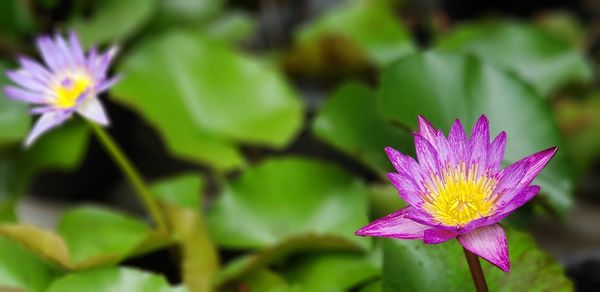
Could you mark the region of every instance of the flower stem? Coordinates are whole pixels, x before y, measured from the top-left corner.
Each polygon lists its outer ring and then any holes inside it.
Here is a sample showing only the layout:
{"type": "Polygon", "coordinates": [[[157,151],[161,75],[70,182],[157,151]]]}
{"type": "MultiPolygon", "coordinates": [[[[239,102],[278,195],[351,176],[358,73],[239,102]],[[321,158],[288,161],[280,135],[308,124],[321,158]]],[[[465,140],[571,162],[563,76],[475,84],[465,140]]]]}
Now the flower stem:
{"type": "Polygon", "coordinates": [[[149,189],[139,173],[128,158],[111,137],[102,127],[91,122],[89,122],[94,133],[99,140],[129,181],[138,196],[158,226],[159,231],[166,232],[167,230],[167,225],[162,212],[158,204],[152,195],[149,189]]]}
{"type": "Polygon", "coordinates": [[[474,254],[470,251],[465,248],[463,248],[467,262],[469,266],[472,278],[477,292],[489,292],[487,285],[478,256],[474,254]]]}

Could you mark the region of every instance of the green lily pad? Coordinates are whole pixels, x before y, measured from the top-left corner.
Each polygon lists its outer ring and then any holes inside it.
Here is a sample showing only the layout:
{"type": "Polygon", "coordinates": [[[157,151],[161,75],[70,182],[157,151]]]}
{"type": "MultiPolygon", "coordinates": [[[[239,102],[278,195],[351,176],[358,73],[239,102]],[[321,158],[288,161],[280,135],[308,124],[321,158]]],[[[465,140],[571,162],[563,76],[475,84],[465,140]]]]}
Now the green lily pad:
{"type": "Polygon", "coordinates": [[[105,209],[89,206],[72,209],[61,218],[57,232],[41,229],[28,224],[17,223],[0,225],[0,235],[10,239],[20,244],[40,257],[60,268],[68,270],[84,269],[99,266],[116,263],[123,259],[136,253],[139,246],[152,236],[149,227],[136,219],[105,209]]]}
{"type": "Polygon", "coordinates": [[[227,170],[242,166],[244,160],[237,146],[238,142],[275,148],[282,148],[290,142],[302,125],[302,103],[277,71],[254,59],[236,52],[221,42],[200,36],[196,33],[172,32],[141,45],[126,58],[119,70],[126,76],[112,91],[117,101],[136,110],[151,124],[159,130],[169,150],[179,157],[202,163],[206,163],[220,170],[227,170]]]}
{"type": "Polygon", "coordinates": [[[300,29],[296,37],[300,45],[313,45],[325,36],[330,35],[338,35],[348,40],[360,49],[378,65],[386,65],[414,51],[415,49],[408,31],[387,5],[373,2],[361,1],[351,1],[326,13],[300,29]]]}
{"type": "MultiPolygon", "coordinates": [[[[31,118],[28,112],[28,106],[27,104],[9,99],[2,90],[0,93],[0,146],[13,143],[19,143],[25,137],[29,130],[31,122],[31,118]]],[[[11,83],[5,75],[6,74],[0,74],[0,88],[11,83]]],[[[5,72],[8,67],[5,63],[0,62],[0,72],[5,72]]],[[[6,1],[1,3],[5,4],[16,1],[6,1]]]]}
{"type": "Polygon", "coordinates": [[[133,218],[105,209],[94,207],[80,207],[66,212],[62,217],[58,225],[58,232],[64,240],[69,251],[70,259],[73,263],[78,263],[95,258],[118,255],[119,256],[131,253],[146,237],[150,231],[148,226],[137,219],[133,218]]]}
{"type": "Polygon", "coordinates": [[[151,190],[154,196],[161,198],[175,241],[179,248],[182,258],[180,262],[181,275],[186,286],[193,291],[213,291],[213,279],[219,269],[219,257],[217,248],[211,239],[202,215],[200,211],[200,196],[204,182],[201,177],[191,174],[183,174],[154,183],[151,190]]]}
{"type": "MultiPolygon", "coordinates": [[[[417,114],[425,116],[437,127],[447,132],[456,118],[460,118],[464,126],[469,130],[480,115],[484,114],[489,118],[492,135],[506,130],[508,138],[505,157],[505,164],[516,161],[525,156],[553,146],[561,146],[561,139],[547,102],[526,85],[511,76],[504,73],[471,57],[449,53],[429,52],[407,57],[387,68],[383,74],[379,93],[382,100],[384,112],[390,120],[410,129],[417,129],[417,114]]],[[[542,187],[542,198],[547,199],[550,206],[563,215],[571,204],[572,175],[571,167],[564,154],[560,151],[553,159],[534,182],[542,187]]]]}
{"type": "Polygon", "coordinates": [[[19,199],[25,192],[30,181],[38,174],[43,171],[51,169],[58,170],[70,170],[77,166],[82,159],[87,148],[89,129],[86,125],[80,122],[70,122],[42,136],[31,148],[24,149],[19,146],[15,146],[5,150],[0,156],[0,192],[0,222],[10,221],[14,221],[14,206],[19,199]]]}
{"type": "MultiPolygon", "coordinates": [[[[383,291],[468,291],[474,289],[468,266],[461,246],[455,239],[438,245],[425,245],[421,241],[384,239],[384,262],[383,291]]],[[[485,261],[481,260],[484,272],[490,291],[572,291],[572,285],[563,273],[563,269],[551,258],[537,248],[532,238],[527,234],[507,229],[509,251],[511,262],[511,271],[507,274],[485,261]]]]}
{"type": "Polygon", "coordinates": [[[243,284],[240,284],[241,287],[247,287],[251,291],[259,291],[282,292],[297,292],[304,291],[297,287],[292,287],[279,275],[271,271],[264,269],[253,272],[242,280],[243,284]]]}
{"type": "Polygon", "coordinates": [[[153,183],[152,186],[151,191],[154,196],[164,203],[169,203],[184,208],[188,208],[194,210],[198,210],[201,205],[200,194],[204,187],[204,182],[201,176],[189,173],[191,174],[187,174],[179,175],[161,180],[153,183]]]}
{"type": "Polygon", "coordinates": [[[15,243],[5,238],[0,238],[0,290],[5,291],[11,289],[28,291],[33,292],[40,292],[44,291],[51,281],[59,274],[58,270],[41,260],[33,254],[19,246],[15,243]]]}
{"type": "Polygon", "coordinates": [[[391,146],[405,153],[412,153],[412,137],[405,131],[388,123],[379,106],[379,101],[373,92],[364,85],[354,84],[347,84],[336,91],[321,108],[313,124],[313,132],[320,138],[353,157],[355,157],[383,177],[391,170],[391,166],[383,148],[391,146]]]}
{"type": "Polygon", "coordinates": [[[331,253],[329,254],[316,254],[304,257],[295,262],[291,263],[291,268],[285,271],[286,278],[292,285],[302,287],[303,291],[350,291],[364,283],[378,278],[381,272],[380,261],[380,255],[369,256],[345,253],[331,253]]]}
{"type": "Polygon", "coordinates": [[[184,292],[188,289],[174,287],[170,286],[164,277],[151,273],[129,268],[112,267],[72,273],[58,279],[52,283],[46,292],[69,292],[94,291],[101,292],[124,291],[164,292],[184,292]]]}
{"type": "Polygon", "coordinates": [[[121,42],[138,32],[148,20],[150,20],[156,8],[156,0],[130,0],[126,1],[116,0],[100,0],[94,2],[93,14],[88,18],[78,15],[69,20],[66,27],[76,30],[82,42],[86,47],[96,44],[103,44],[108,43],[121,42]]]}
{"type": "Polygon", "coordinates": [[[354,231],[367,223],[367,191],[362,181],[355,179],[352,175],[333,165],[314,160],[299,158],[282,158],[269,160],[249,169],[238,178],[228,183],[224,191],[216,201],[208,219],[209,225],[216,242],[223,247],[236,249],[265,248],[279,243],[292,236],[311,234],[333,235],[366,247],[364,239],[353,235],[354,231]]]}
{"type": "Polygon", "coordinates": [[[349,240],[338,236],[306,234],[290,237],[284,241],[255,253],[246,254],[235,259],[229,263],[219,272],[215,278],[215,284],[221,288],[249,277],[256,272],[269,266],[275,263],[279,263],[295,255],[300,255],[308,253],[327,252],[338,252],[342,251],[351,252],[364,252],[364,248],[349,240]]]}
{"type": "Polygon", "coordinates": [[[458,28],[439,42],[438,47],[442,51],[465,52],[476,55],[485,61],[515,73],[532,85],[541,93],[546,95],[566,85],[576,82],[586,82],[592,77],[592,72],[583,55],[578,49],[562,39],[533,26],[513,21],[497,21],[468,24],[458,28]]]}

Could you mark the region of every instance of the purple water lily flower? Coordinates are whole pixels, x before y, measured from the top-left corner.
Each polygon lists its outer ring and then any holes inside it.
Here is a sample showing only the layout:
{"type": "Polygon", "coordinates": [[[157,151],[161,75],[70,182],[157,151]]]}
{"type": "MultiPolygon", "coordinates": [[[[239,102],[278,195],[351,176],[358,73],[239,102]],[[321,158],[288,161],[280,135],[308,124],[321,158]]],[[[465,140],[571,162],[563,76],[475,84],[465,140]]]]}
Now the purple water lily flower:
{"type": "Polygon", "coordinates": [[[506,236],[498,222],[534,197],[541,190],[538,185],[529,185],[557,151],[556,147],[549,148],[522,159],[501,170],[506,142],[506,133],[502,132],[490,143],[489,125],[486,116],[481,116],[475,125],[469,140],[460,122],[456,120],[446,138],[441,130],[435,130],[428,121],[419,115],[419,131],[414,134],[415,145],[418,161],[391,148],[386,148],[386,152],[397,172],[387,175],[397,189],[401,198],[408,202],[409,206],[375,221],[356,232],[357,235],[407,239],[421,239],[428,244],[437,244],[456,238],[463,247],[507,272],[510,268],[506,236]]]}
{"type": "Polygon", "coordinates": [[[101,93],[105,91],[116,83],[120,77],[107,78],[107,72],[110,64],[117,51],[115,47],[102,54],[98,54],[94,47],[87,55],[83,51],[77,35],[72,31],[68,36],[68,40],[57,34],[54,38],[47,36],[42,36],[37,39],[36,44],[46,66],[26,57],[20,57],[19,61],[22,69],[6,71],[6,75],[20,87],[12,86],[6,86],[4,92],[9,98],[35,105],[30,111],[34,114],[42,114],[24,142],[28,147],[42,134],[66,121],[76,112],[87,119],[104,126],[108,125],[109,121],[104,109],[97,97],[101,93]]]}

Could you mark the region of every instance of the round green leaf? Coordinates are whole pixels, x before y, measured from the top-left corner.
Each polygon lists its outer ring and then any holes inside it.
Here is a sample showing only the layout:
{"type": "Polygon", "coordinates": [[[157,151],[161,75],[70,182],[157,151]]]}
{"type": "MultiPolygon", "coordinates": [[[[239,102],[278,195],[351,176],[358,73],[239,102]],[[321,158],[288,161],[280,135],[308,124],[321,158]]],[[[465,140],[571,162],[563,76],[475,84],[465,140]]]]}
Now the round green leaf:
{"type": "Polygon", "coordinates": [[[357,246],[355,242],[336,236],[326,235],[302,234],[297,236],[293,236],[270,247],[263,249],[256,253],[247,254],[239,257],[227,264],[219,273],[214,281],[218,287],[226,286],[271,265],[275,263],[280,263],[288,258],[293,258],[293,255],[335,251],[356,252],[364,251],[364,248],[357,246]]]}
{"type": "Polygon", "coordinates": [[[41,229],[32,225],[23,223],[5,224],[0,224],[0,235],[13,240],[52,264],[66,270],[84,269],[104,265],[116,263],[127,257],[139,253],[138,248],[144,244],[151,245],[148,241],[153,240],[157,243],[152,246],[159,246],[166,241],[161,237],[157,237],[145,224],[134,219],[109,210],[96,207],[82,207],[71,210],[64,214],[59,223],[58,232],[41,229]]]}
{"type": "Polygon", "coordinates": [[[212,291],[213,279],[219,268],[218,252],[208,233],[206,225],[200,212],[200,195],[202,190],[203,180],[198,175],[186,174],[162,180],[152,185],[152,193],[162,200],[172,233],[180,249],[181,258],[180,263],[180,273],[184,282],[189,289],[195,291],[212,291]]]}
{"type": "Polygon", "coordinates": [[[6,221],[14,211],[13,209],[14,205],[26,190],[29,183],[39,172],[50,169],[70,170],[79,164],[87,148],[88,136],[89,129],[84,123],[70,122],[41,137],[31,148],[25,149],[19,146],[13,147],[0,155],[0,178],[0,221],[6,221]]]}
{"type": "Polygon", "coordinates": [[[116,100],[135,109],[160,131],[169,149],[175,154],[183,158],[208,163],[219,169],[225,170],[241,166],[244,161],[234,142],[240,142],[280,148],[286,145],[295,135],[302,125],[302,105],[296,95],[278,72],[262,63],[234,51],[223,43],[191,33],[172,32],[142,45],[125,59],[120,71],[126,76],[113,90],[116,100]]]}
{"type": "Polygon", "coordinates": [[[384,147],[391,146],[406,153],[412,153],[412,139],[406,131],[392,125],[386,121],[379,106],[379,101],[373,93],[365,86],[357,84],[348,84],[339,89],[321,108],[313,124],[313,132],[321,139],[359,160],[382,176],[391,170],[391,165],[384,151],[384,147]]]}
{"type": "Polygon", "coordinates": [[[129,268],[124,268],[112,267],[69,274],[53,282],[47,292],[76,292],[89,291],[102,292],[125,291],[162,292],[183,292],[188,290],[181,288],[171,287],[163,277],[158,275],[129,268]]]}
{"type": "Polygon", "coordinates": [[[367,241],[354,235],[355,231],[366,223],[367,203],[367,190],[363,183],[338,167],[314,160],[298,158],[283,158],[269,160],[246,171],[242,176],[227,184],[224,191],[215,203],[212,211],[209,215],[209,224],[216,242],[228,248],[263,248],[279,243],[292,236],[299,236],[307,234],[335,235],[365,247],[367,241]]]}
{"type": "MultiPolygon", "coordinates": [[[[0,93],[0,145],[2,145],[21,141],[27,133],[30,127],[31,119],[28,110],[27,104],[9,99],[2,90],[0,93]]],[[[11,83],[4,74],[0,74],[0,88],[11,83]]],[[[4,72],[8,68],[4,63],[0,63],[0,72],[4,72]]],[[[15,2],[13,1],[6,1],[4,3],[15,2]]]]}
{"type": "MultiPolygon", "coordinates": [[[[529,87],[511,76],[480,62],[474,58],[453,54],[430,52],[406,57],[385,70],[381,79],[380,95],[385,113],[393,122],[399,123],[408,128],[416,129],[418,113],[425,116],[437,127],[447,131],[456,118],[460,118],[464,126],[469,130],[480,115],[485,114],[489,119],[492,133],[507,132],[508,140],[504,161],[509,163],[544,149],[562,144],[548,104],[529,87]]],[[[559,152],[534,182],[542,187],[543,197],[559,212],[564,213],[571,204],[571,193],[572,183],[570,166],[563,153],[559,152]]]]}
{"type": "Polygon", "coordinates": [[[378,65],[386,65],[409,53],[413,52],[414,48],[408,31],[387,5],[365,1],[352,1],[340,7],[336,7],[299,30],[297,37],[299,44],[305,46],[314,45],[324,37],[331,35],[339,35],[349,40],[359,48],[378,65]]]}
{"type": "Polygon", "coordinates": [[[158,12],[158,16],[160,20],[167,22],[177,21],[178,22],[197,22],[214,16],[223,9],[225,1],[223,0],[160,0],[159,2],[160,7],[158,12]]]}
{"type": "Polygon", "coordinates": [[[25,173],[33,175],[37,172],[47,169],[51,169],[70,170],[78,166],[86,152],[89,138],[90,129],[86,123],[81,121],[72,121],[55,129],[43,136],[34,144],[29,149],[24,149],[19,158],[19,163],[25,173]]]}
{"type": "Polygon", "coordinates": [[[66,27],[74,29],[78,34],[83,44],[88,47],[95,44],[101,44],[115,42],[121,42],[136,33],[152,16],[154,12],[156,4],[156,0],[130,0],[126,1],[118,0],[100,0],[94,2],[93,14],[88,18],[78,15],[71,19],[66,27]]]}
{"type": "Polygon", "coordinates": [[[174,177],[163,179],[152,184],[152,188],[151,190],[152,194],[163,202],[167,202],[177,206],[194,210],[198,210],[200,207],[200,195],[204,185],[204,180],[200,176],[193,174],[182,174],[174,177]]]}
{"type": "Polygon", "coordinates": [[[5,238],[0,238],[0,290],[5,291],[5,289],[20,289],[31,292],[44,291],[53,278],[58,275],[58,271],[15,243],[5,238]]]}
{"type": "MultiPolygon", "coordinates": [[[[385,239],[384,246],[384,291],[469,291],[474,289],[468,266],[462,248],[456,239],[437,245],[427,245],[417,240],[401,240],[385,239]]],[[[572,291],[572,285],[563,273],[563,269],[552,259],[536,247],[533,239],[526,234],[509,229],[507,231],[509,251],[511,262],[511,270],[508,274],[485,261],[481,260],[484,272],[490,291],[572,291]]]]}
{"type": "Polygon", "coordinates": [[[486,61],[515,73],[531,84],[541,93],[545,95],[570,83],[588,81],[591,77],[591,67],[586,63],[582,53],[565,41],[536,27],[521,23],[509,21],[502,22],[492,22],[474,23],[460,27],[444,38],[438,45],[440,50],[459,52],[467,52],[475,55],[486,61]]]}
{"type": "Polygon", "coordinates": [[[293,262],[291,268],[285,271],[285,275],[289,282],[302,287],[304,291],[350,291],[366,281],[372,280],[377,278],[381,272],[379,265],[379,261],[380,255],[376,257],[368,257],[364,255],[360,255],[343,253],[334,253],[330,254],[318,254],[300,258],[297,262],[293,262]]]}
{"type": "Polygon", "coordinates": [[[111,256],[121,257],[131,252],[145,239],[149,232],[149,227],[141,221],[115,212],[111,210],[88,206],[74,209],[67,211],[62,217],[58,225],[58,231],[67,245],[72,262],[79,263],[89,259],[111,256]]]}

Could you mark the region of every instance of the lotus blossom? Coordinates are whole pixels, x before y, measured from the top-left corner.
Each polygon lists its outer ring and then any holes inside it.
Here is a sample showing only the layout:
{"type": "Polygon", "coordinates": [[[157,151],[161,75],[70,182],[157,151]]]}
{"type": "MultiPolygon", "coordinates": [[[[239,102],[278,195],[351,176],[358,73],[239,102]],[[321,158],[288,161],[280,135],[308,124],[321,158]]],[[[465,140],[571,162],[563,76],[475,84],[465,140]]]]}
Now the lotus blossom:
{"type": "Polygon", "coordinates": [[[67,39],[57,34],[53,38],[49,36],[41,36],[35,41],[45,65],[26,57],[20,57],[19,62],[22,68],[7,71],[6,75],[19,86],[6,86],[4,92],[9,98],[34,105],[30,113],[42,114],[24,142],[26,146],[31,145],[39,136],[66,121],[76,112],[87,119],[104,126],[110,124],[107,115],[97,96],[111,87],[118,81],[118,77],[108,78],[107,73],[110,64],[117,51],[115,47],[102,54],[98,54],[94,47],[87,55],[83,51],[77,35],[72,31],[67,39]]]}
{"type": "Polygon", "coordinates": [[[506,132],[501,132],[490,144],[489,124],[487,118],[482,115],[476,123],[469,140],[460,122],[457,118],[446,138],[441,130],[437,130],[423,117],[419,116],[419,131],[413,134],[418,161],[391,148],[385,149],[397,173],[389,173],[388,177],[397,189],[401,198],[407,202],[409,206],[375,221],[356,232],[357,235],[407,239],[422,239],[425,244],[437,244],[456,238],[463,247],[507,272],[511,269],[506,238],[504,231],[498,222],[529,201],[541,190],[539,186],[530,184],[558,150],[555,146],[524,158],[503,169],[501,165],[506,145],[506,132]]]}

